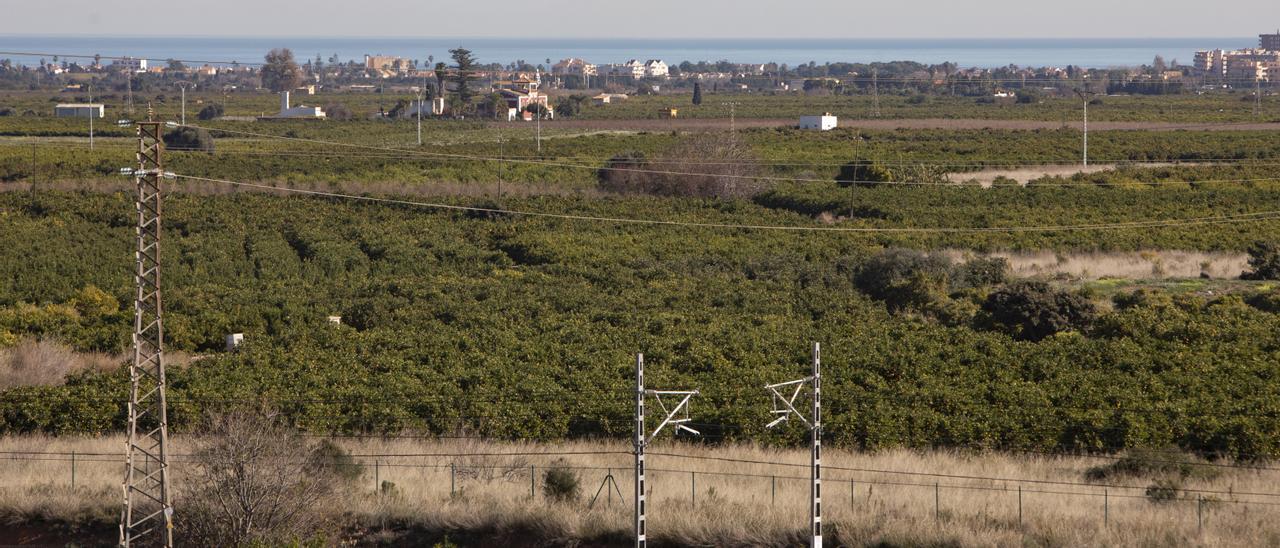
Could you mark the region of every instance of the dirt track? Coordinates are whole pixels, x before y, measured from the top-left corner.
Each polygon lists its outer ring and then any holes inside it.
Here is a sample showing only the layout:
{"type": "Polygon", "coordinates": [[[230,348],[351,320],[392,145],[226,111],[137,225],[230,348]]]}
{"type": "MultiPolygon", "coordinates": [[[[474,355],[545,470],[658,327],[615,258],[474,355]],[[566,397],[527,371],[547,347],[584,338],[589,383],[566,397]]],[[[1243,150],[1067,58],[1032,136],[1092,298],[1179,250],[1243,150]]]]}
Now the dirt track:
{"type": "MultiPolygon", "coordinates": [[[[903,129],[934,129],[977,130],[981,129],[1014,130],[1059,129],[1064,127],[1081,128],[1080,121],[1064,123],[1059,121],[959,119],[842,119],[838,126],[880,130],[903,129]]],[[[564,120],[544,122],[542,126],[567,129],[630,131],[693,131],[730,129],[729,119],[637,119],[633,120],[564,120]]],[[[1097,131],[1130,130],[1169,131],[1185,130],[1192,131],[1237,131],[1280,130],[1280,123],[1185,123],[1181,124],[1154,122],[1090,122],[1090,129],[1097,131]]],[[[740,128],[784,127],[796,125],[796,119],[738,119],[735,124],[740,128]]]]}

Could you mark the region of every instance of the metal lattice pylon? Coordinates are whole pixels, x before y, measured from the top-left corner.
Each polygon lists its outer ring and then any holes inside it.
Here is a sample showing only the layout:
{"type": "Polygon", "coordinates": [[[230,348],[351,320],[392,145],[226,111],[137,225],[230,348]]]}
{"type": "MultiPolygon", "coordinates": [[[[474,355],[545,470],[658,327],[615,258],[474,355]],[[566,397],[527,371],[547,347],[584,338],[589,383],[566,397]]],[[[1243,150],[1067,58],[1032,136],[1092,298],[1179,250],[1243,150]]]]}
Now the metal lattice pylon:
{"type": "Polygon", "coordinates": [[[167,454],[167,411],[161,291],[160,247],[162,194],[160,182],[163,176],[161,124],[157,122],[143,122],[136,125],[139,142],[137,171],[132,171],[136,184],[137,242],[135,278],[136,291],[134,306],[135,318],[133,339],[134,357],[130,367],[131,389],[128,410],[128,436],[126,452],[126,471],[123,487],[124,503],[120,524],[120,546],[173,546],[172,509],[167,454]]]}

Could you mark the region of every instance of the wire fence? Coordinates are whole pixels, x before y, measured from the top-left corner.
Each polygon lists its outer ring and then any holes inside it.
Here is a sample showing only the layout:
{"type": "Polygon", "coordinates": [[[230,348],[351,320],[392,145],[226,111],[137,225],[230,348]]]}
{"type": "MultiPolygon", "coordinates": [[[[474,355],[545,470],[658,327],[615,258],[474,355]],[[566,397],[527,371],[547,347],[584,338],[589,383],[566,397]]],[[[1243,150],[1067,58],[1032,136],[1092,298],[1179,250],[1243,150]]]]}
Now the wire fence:
{"type": "MultiPolygon", "coordinates": [[[[1118,521],[1159,519],[1181,528],[1202,532],[1216,521],[1247,515],[1256,520],[1271,514],[1280,503],[1280,492],[1183,488],[957,474],[937,471],[881,469],[831,465],[824,467],[823,496],[828,517],[838,521],[871,512],[892,512],[900,518],[944,522],[995,519],[1022,526],[1034,520],[1062,519],[1095,520],[1105,528],[1118,521]]],[[[578,504],[587,510],[629,512],[634,487],[629,451],[540,450],[383,453],[353,453],[350,465],[361,469],[351,489],[377,497],[406,497],[422,501],[455,499],[477,493],[537,502],[547,496],[548,470],[570,471],[575,479],[578,504]]],[[[651,506],[667,505],[692,510],[708,506],[807,511],[810,477],[795,470],[808,464],[649,451],[648,494],[651,506]],[[730,470],[694,466],[690,463],[730,466],[730,470]]],[[[105,452],[15,450],[0,452],[0,476],[35,478],[27,484],[68,489],[80,496],[115,493],[124,465],[121,454],[105,452]]],[[[177,453],[170,456],[175,475],[183,476],[204,462],[199,455],[177,453]]]]}

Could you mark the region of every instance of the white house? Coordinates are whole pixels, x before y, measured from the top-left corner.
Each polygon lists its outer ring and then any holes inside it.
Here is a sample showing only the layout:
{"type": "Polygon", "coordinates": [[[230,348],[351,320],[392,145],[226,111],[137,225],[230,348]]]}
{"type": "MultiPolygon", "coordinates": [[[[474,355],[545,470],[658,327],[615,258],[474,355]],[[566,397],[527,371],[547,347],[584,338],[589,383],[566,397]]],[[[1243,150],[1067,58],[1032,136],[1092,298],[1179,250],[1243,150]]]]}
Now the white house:
{"type": "Polygon", "coordinates": [[[645,64],[634,59],[622,64],[613,64],[604,66],[606,74],[613,76],[626,76],[634,78],[642,78],[646,76],[646,69],[645,64]]]}
{"type": "Polygon", "coordinates": [[[270,118],[285,118],[304,119],[308,118],[321,119],[327,116],[320,107],[310,107],[302,105],[295,107],[290,107],[290,94],[288,91],[280,92],[281,100],[281,108],[280,112],[270,118]]]}
{"type": "Polygon", "coordinates": [[[667,64],[661,60],[651,59],[644,62],[644,73],[645,77],[658,78],[668,77],[669,73],[669,68],[667,64]]]}
{"type": "Polygon", "coordinates": [[[148,68],[148,59],[139,59],[128,57],[123,57],[112,62],[112,66],[119,66],[134,72],[147,72],[148,68]]]}
{"type": "Polygon", "coordinates": [[[837,117],[829,113],[825,113],[820,116],[804,116],[800,117],[799,124],[800,129],[816,130],[823,131],[828,131],[836,128],[838,124],[837,117]]]}
{"type": "Polygon", "coordinates": [[[73,103],[71,104],[59,104],[55,106],[55,117],[80,117],[87,118],[92,117],[99,118],[103,118],[105,113],[104,104],[73,103]]]}

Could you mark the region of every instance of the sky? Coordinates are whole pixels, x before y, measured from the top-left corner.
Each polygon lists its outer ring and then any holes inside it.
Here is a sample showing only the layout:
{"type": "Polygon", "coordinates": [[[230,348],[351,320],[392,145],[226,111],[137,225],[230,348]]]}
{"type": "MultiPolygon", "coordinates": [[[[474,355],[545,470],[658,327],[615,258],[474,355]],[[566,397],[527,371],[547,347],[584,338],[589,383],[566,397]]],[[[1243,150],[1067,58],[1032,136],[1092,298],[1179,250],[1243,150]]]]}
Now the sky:
{"type": "Polygon", "coordinates": [[[1233,0],[1224,6],[1212,0],[1091,0],[1061,1],[1029,0],[904,0],[881,2],[851,0],[647,0],[624,2],[573,0],[314,0],[285,2],[274,0],[218,0],[214,2],[189,2],[169,0],[7,0],[1,34],[201,36],[380,36],[609,38],[947,38],[1246,37],[1280,28],[1280,3],[1275,0],[1233,0]]]}

